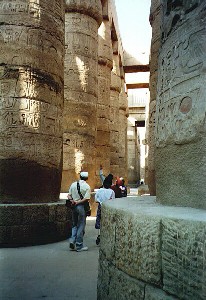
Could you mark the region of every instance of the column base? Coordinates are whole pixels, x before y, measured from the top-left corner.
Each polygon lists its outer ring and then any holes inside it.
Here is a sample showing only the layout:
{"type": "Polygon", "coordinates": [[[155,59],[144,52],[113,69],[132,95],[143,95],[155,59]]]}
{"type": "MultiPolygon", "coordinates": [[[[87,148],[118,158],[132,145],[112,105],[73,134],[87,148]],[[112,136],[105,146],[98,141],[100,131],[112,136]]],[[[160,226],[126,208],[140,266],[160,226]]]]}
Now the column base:
{"type": "Polygon", "coordinates": [[[55,203],[29,204],[0,204],[0,247],[12,247],[36,245],[50,243],[60,241],[68,238],[71,234],[72,223],[72,219],[71,210],[65,206],[65,201],[60,201],[55,203]]]}

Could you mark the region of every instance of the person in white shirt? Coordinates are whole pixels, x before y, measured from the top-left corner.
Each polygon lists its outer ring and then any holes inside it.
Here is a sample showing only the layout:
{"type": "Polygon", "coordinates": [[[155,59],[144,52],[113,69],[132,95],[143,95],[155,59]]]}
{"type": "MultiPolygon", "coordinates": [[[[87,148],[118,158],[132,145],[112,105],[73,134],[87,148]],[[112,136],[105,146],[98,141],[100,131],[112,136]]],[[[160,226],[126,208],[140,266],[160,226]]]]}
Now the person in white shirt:
{"type": "MultiPolygon", "coordinates": [[[[112,181],[110,177],[106,177],[104,180],[103,185],[103,187],[98,190],[95,195],[95,201],[98,202],[98,206],[97,213],[96,217],[95,228],[99,230],[100,229],[101,213],[101,209],[102,203],[106,201],[107,200],[114,199],[115,197],[115,192],[111,189],[112,181]]],[[[100,240],[100,235],[98,235],[96,242],[97,246],[99,244],[100,240]]]]}
{"type": "Polygon", "coordinates": [[[70,250],[75,250],[78,252],[83,251],[87,251],[88,247],[84,246],[83,242],[83,238],[85,230],[86,222],[86,214],[85,210],[84,205],[87,201],[89,201],[91,194],[91,190],[90,186],[85,182],[88,178],[88,172],[81,172],[80,175],[80,180],[72,183],[69,189],[68,198],[71,202],[72,210],[72,235],[70,239],[70,250]],[[79,190],[81,191],[78,191],[78,183],[79,185],[79,190]]]}

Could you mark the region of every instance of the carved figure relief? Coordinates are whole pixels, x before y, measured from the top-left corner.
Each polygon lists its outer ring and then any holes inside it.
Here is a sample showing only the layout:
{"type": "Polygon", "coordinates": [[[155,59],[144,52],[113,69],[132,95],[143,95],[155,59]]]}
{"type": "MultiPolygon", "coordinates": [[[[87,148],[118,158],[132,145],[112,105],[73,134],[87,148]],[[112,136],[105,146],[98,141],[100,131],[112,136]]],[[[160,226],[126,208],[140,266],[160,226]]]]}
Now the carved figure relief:
{"type": "MultiPolygon", "coordinates": [[[[155,133],[157,146],[164,146],[169,143],[175,143],[182,144],[187,143],[195,139],[200,138],[204,122],[206,109],[205,96],[204,97],[205,89],[204,78],[206,70],[205,66],[206,56],[206,32],[204,26],[203,17],[200,22],[195,19],[200,14],[196,14],[193,18],[181,25],[181,29],[177,29],[172,36],[167,38],[167,42],[163,44],[159,64],[158,93],[156,115],[156,122],[157,124],[155,133]]],[[[194,1],[192,8],[196,7],[197,1],[194,1]]],[[[198,9],[202,12],[202,6],[198,9]]]]}

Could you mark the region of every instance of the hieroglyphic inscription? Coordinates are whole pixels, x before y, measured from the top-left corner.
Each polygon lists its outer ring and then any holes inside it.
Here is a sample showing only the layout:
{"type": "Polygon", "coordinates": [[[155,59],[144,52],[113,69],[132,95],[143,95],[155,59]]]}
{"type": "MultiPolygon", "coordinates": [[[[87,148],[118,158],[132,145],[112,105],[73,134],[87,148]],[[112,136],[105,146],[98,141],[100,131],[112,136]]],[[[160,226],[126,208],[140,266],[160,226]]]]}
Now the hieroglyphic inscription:
{"type": "Polygon", "coordinates": [[[68,55],[71,54],[75,53],[77,55],[82,55],[86,57],[90,57],[94,59],[95,60],[97,60],[97,37],[93,37],[88,35],[79,34],[71,32],[67,32],[66,35],[65,53],[68,55]]]}
{"type": "Polygon", "coordinates": [[[0,0],[0,16],[2,12],[5,16],[5,14],[16,14],[23,13],[23,14],[27,13],[36,18],[40,18],[40,10],[41,12],[39,1],[35,0],[35,1],[30,2],[27,0],[17,0],[19,1],[13,0],[6,1],[4,0],[0,0]]]}
{"type": "Polygon", "coordinates": [[[7,13],[17,13],[24,12],[22,13],[28,12],[29,7],[29,3],[28,0],[17,0],[19,1],[13,0],[6,1],[4,0],[0,0],[0,12],[7,13]]]}
{"type": "Polygon", "coordinates": [[[92,137],[85,136],[65,133],[63,137],[63,154],[64,152],[63,161],[63,169],[66,170],[69,168],[75,168],[77,163],[81,165],[80,160],[82,163],[85,162],[88,164],[92,164],[94,155],[94,147],[95,139],[92,137]]]}
{"type": "Polygon", "coordinates": [[[163,2],[164,10],[164,16],[163,21],[164,19],[163,33],[163,37],[166,39],[171,33],[174,29],[178,28],[179,25],[186,19],[187,15],[195,10],[202,4],[204,5],[204,1],[198,0],[189,0],[191,1],[183,0],[168,0],[163,2]]]}
{"type": "Polygon", "coordinates": [[[83,35],[87,35],[92,37],[96,39],[97,37],[98,25],[95,19],[94,19],[89,16],[78,13],[73,13],[75,14],[70,13],[68,18],[66,13],[65,26],[65,27],[69,29],[70,32],[78,32],[82,34],[83,35]]]}
{"type": "Polygon", "coordinates": [[[159,63],[158,95],[157,99],[156,116],[156,146],[164,146],[169,143],[183,143],[194,140],[199,135],[203,125],[206,111],[205,96],[204,98],[205,86],[204,81],[206,52],[204,50],[206,45],[205,30],[201,25],[199,28],[197,23],[196,27],[186,23],[181,28],[184,32],[184,34],[179,34],[178,29],[174,35],[168,38],[167,42],[163,45],[159,63]],[[191,99],[186,102],[185,104],[185,99],[191,99]],[[182,106],[187,104],[187,108],[182,106]]]}
{"type": "Polygon", "coordinates": [[[14,158],[14,157],[28,160],[33,161],[38,161],[41,165],[50,166],[59,166],[59,162],[61,159],[61,153],[62,149],[61,142],[61,137],[55,137],[49,136],[42,134],[37,134],[26,132],[17,132],[13,133],[7,132],[0,132],[0,157],[3,158],[14,158]]]}
{"type": "Polygon", "coordinates": [[[61,125],[62,111],[61,109],[44,102],[37,101],[30,99],[8,98],[0,101],[0,132],[11,131],[27,131],[42,133],[49,135],[61,136],[62,132],[61,125]]]}

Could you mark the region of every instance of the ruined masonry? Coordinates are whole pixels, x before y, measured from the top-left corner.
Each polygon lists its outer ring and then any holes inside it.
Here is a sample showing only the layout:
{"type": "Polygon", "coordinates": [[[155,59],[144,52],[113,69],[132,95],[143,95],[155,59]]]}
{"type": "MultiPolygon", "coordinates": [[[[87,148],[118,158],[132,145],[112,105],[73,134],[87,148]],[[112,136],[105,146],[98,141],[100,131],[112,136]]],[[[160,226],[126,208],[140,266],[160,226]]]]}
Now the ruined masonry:
{"type": "Polygon", "coordinates": [[[0,16],[1,20],[0,29],[1,50],[0,59],[0,101],[1,105],[0,120],[0,150],[1,154],[0,161],[0,245],[34,244],[65,238],[70,227],[70,214],[58,202],[62,171],[62,122],[64,95],[64,8],[64,0],[52,0],[35,2],[27,1],[1,1],[0,8],[0,16]]]}
{"type": "Polygon", "coordinates": [[[103,164],[105,174],[115,170],[115,176],[127,176],[126,144],[127,104],[127,97],[124,90],[123,51],[117,26],[117,19],[113,2],[96,0],[82,1],[78,0],[46,1],[32,2],[28,0],[10,1],[1,1],[0,8],[1,23],[0,28],[1,49],[0,60],[0,96],[1,108],[0,121],[1,127],[0,142],[0,245],[5,246],[28,245],[58,241],[67,238],[71,231],[71,210],[65,207],[65,200],[59,200],[60,192],[67,192],[71,183],[78,178],[81,170],[89,171],[89,183],[92,189],[101,186],[98,173],[100,164],[103,164]],[[120,137],[123,147],[119,147],[120,137]],[[120,119],[122,126],[118,125],[120,119]]]}
{"type": "Polygon", "coordinates": [[[205,73],[206,39],[205,35],[206,13],[206,6],[205,1],[169,1],[151,0],[151,7],[150,22],[153,28],[150,66],[151,70],[150,79],[150,87],[151,97],[149,107],[149,117],[147,138],[150,149],[148,161],[148,183],[155,196],[132,197],[123,199],[109,201],[103,204],[102,211],[101,236],[98,282],[98,300],[140,299],[145,300],[206,300],[206,204],[205,197],[206,193],[205,176],[206,171],[205,134],[205,73]]]}

